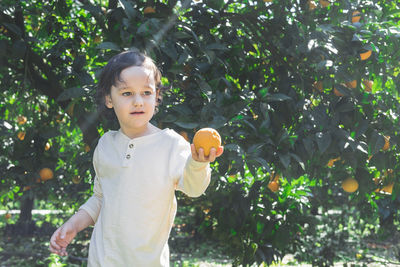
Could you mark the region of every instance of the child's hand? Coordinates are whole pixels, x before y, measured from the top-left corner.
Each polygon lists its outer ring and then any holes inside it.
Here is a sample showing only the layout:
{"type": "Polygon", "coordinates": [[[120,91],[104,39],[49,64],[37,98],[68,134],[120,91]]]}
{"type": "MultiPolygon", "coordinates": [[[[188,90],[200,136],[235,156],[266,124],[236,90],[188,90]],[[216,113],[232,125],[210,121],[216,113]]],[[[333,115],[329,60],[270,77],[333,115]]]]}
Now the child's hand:
{"type": "Polygon", "coordinates": [[[74,225],[70,222],[67,222],[64,224],[55,231],[52,236],[50,242],[50,251],[61,256],[67,256],[66,248],[77,234],[77,232],[74,225]]]}
{"type": "Polygon", "coordinates": [[[205,157],[203,148],[200,148],[198,153],[196,150],[194,144],[191,144],[191,149],[192,157],[195,161],[204,162],[211,162],[215,161],[215,159],[223,154],[224,148],[223,146],[218,147],[218,149],[215,149],[213,146],[210,150],[210,152],[209,156],[205,157]]]}

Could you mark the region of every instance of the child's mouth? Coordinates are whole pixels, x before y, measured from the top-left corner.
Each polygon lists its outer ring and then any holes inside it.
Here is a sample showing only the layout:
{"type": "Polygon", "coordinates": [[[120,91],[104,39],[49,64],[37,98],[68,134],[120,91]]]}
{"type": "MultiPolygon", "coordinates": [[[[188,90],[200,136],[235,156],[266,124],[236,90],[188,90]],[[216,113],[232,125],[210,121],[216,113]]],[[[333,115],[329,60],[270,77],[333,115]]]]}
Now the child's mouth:
{"type": "Polygon", "coordinates": [[[143,112],[132,112],[129,114],[136,115],[140,115],[145,113],[143,112]]]}

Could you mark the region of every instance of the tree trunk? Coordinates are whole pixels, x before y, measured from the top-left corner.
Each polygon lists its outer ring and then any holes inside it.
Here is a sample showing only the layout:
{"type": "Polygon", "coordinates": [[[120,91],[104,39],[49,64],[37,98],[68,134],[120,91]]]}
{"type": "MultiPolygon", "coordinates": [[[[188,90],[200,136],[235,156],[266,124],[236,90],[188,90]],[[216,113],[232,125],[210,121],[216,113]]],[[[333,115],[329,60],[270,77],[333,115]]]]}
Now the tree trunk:
{"type": "Polygon", "coordinates": [[[32,213],[34,201],[34,197],[26,197],[21,200],[20,216],[19,217],[17,224],[15,225],[14,234],[23,236],[32,235],[35,229],[35,224],[32,219],[32,213]]]}

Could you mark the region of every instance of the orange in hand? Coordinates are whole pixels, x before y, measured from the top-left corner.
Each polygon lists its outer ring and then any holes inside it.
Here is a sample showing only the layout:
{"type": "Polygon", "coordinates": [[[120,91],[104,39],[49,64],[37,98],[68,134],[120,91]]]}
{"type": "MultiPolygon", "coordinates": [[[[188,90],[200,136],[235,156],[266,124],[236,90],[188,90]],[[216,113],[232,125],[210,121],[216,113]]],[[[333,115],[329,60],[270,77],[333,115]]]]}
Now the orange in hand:
{"type": "Polygon", "coordinates": [[[196,151],[199,152],[199,147],[203,148],[204,152],[204,156],[209,156],[211,148],[213,147],[217,150],[221,144],[221,138],[219,134],[215,129],[211,128],[203,128],[196,132],[196,133],[193,139],[193,143],[195,146],[196,151]]]}

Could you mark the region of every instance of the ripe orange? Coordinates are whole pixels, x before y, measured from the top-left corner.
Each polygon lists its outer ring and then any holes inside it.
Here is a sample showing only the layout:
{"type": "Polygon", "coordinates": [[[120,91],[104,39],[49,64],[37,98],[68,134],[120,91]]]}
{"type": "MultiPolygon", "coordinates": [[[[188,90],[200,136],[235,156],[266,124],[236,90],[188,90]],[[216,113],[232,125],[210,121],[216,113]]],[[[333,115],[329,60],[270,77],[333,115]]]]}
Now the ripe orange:
{"type": "Polygon", "coordinates": [[[356,80],[352,80],[352,81],[347,82],[344,84],[348,87],[353,89],[357,87],[357,81],[356,80]]]}
{"type": "Polygon", "coordinates": [[[360,56],[361,60],[366,60],[372,55],[372,51],[370,50],[369,50],[366,52],[360,53],[360,56]]]}
{"type": "Polygon", "coordinates": [[[8,220],[13,216],[9,213],[6,213],[4,216],[6,220],[8,220]]]}
{"type": "Polygon", "coordinates": [[[330,159],[328,163],[325,165],[328,167],[333,167],[334,163],[342,158],[338,157],[336,158],[330,159]]]}
{"type": "Polygon", "coordinates": [[[41,181],[46,181],[51,179],[55,176],[54,175],[53,171],[49,168],[45,168],[41,169],[39,173],[41,181]]]}
{"type": "Polygon", "coordinates": [[[276,181],[273,181],[268,184],[268,188],[273,192],[277,192],[278,191],[280,186],[279,185],[276,181]]]}
{"type": "Polygon", "coordinates": [[[328,7],[330,4],[330,2],[326,0],[320,0],[319,2],[322,6],[323,7],[328,7]]]}
{"type": "Polygon", "coordinates": [[[361,17],[361,13],[358,11],[354,11],[352,14],[352,23],[355,23],[360,21],[361,17]]]}
{"type": "Polygon", "coordinates": [[[392,194],[394,184],[393,182],[387,185],[382,188],[382,191],[386,192],[390,194],[392,194]]]}
{"type": "Polygon", "coordinates": [[[309,9],[312,10],[313,10],[317,7],[314,1],[309,0],[308,3],[309,9]]]}
{"type": "Polygon", "coordinates": [[[17,136],[19,140],[20,139],[21,141],[24,140],[26,133],[21,131],[22,132],[18,132],[17,136]]]}
{"type": "Polygon", "coordinates": [[[372,91],[373,81],[369,80],[363,80],[363,84],[364,84],[365,91],[370,92],[372,91]]]}
{"type": "Polygon", "coordinates": [[[154,8],[150,6],[149,6],[147,7],[143,10],[144,15],[145,14],[149,14],[154,13],[156,12],[154,8]]]}
{"type": "Polygon", "coordinates": [[[85,152],[89,152],[91,148],[90,147],[90,146],[86,144],[84,148],[85,152]]]}
{"type": "Polygon", "coordinates": [[[198,152],[200,147],[203,148],[205,156],[209,156],[210,152],[210,150],[213,146],[216,150],[217,149],[221,146],[221,138],[219,134],[215,129],[209,128],[202,128],[196,132],[194,137],[193,139],[193,143],[195,146],[196,151],[198,152]]]}
{"type": "Polygon", "coordinates": [[[384,136],[385,142],[385,143],[382,149],[384,151],[388,150],[390,147],[390,136],[384,136]]]}
{"type": "Polygon", "coordinates": [[[349,193],[351,193],[355,192],[358,188],[359,185],[356,179],[349,177],[351,178],[348,178],[342,182],[342,186],[343,190],[349,193]]]}
{"type": "Polygon", "coordinates": [[[320,92],[323,92],[323,82],[321,81],[316,81],[313,83],[313,87],[320,92]]]}
{"type": "Polygon", "coordinates": [[[27,118],[25,116],[19,115],[21,116],[18,116],[17,120],[19,125],[22,125],[26,123],[27,122],[27,118]]]}
{"type": "Polygon", "coordinates": [[[181,131],[179,134],[183,137],[184,137],[185,140],[189,142],[189,138],[187,132],[185,131],[181,131]]]}
{"type": "Polygon", "coordinates": [[[50,149],[51,145],[47,142],[45,145],[45,151],[48,151],[50,149]]]}
{"type": "Polygon", "coordinates": [[[343,96],[344,96],[340,91],[335,88],[334,89],[333,91],[335,95],[340,97],[343,96]]]}

